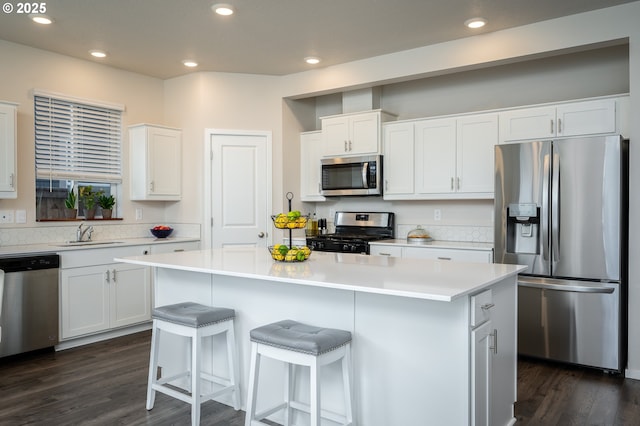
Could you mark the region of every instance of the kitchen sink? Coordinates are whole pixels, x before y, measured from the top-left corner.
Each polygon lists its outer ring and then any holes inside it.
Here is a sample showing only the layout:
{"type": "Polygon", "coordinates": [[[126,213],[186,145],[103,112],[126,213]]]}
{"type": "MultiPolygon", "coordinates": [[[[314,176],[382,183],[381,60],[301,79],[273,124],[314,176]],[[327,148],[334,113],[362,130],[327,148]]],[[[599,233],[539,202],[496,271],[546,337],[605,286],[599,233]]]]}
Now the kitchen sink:
{"type": "Polygon", "coordinates": [[[58,244],[54,244],[55,246],[62,247],[88,246],[117,244],[124,243],[121,241],[66,241],[58,244]]]}

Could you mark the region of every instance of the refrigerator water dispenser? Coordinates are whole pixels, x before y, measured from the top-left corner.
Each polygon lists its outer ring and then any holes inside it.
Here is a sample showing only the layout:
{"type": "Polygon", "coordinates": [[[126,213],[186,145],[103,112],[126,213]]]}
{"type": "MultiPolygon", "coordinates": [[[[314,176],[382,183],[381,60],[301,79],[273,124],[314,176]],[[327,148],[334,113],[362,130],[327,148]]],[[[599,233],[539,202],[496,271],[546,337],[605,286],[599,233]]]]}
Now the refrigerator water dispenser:
{"type": "Polygon", "coordinates": [[[507,223],[506,246],[508,253],[531,254],[539,254],[539,236],[540,208],[534,203],[518,203],[516,204],[509,204],[507,208],[507,223]]]}

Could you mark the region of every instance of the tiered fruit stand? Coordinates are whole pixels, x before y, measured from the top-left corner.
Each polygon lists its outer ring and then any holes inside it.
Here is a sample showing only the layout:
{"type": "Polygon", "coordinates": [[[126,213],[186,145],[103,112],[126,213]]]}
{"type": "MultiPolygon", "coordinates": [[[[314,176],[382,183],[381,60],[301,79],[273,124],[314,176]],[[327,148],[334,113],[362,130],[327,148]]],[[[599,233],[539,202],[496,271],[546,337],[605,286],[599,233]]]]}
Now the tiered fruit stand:
{"type": "Polygon", "coordinates": [[[293,193],[289,192],[285,195],[288,201],[288,212],[271,216],[275,227],[278,229],[288,229],[289,237],[289,246],[282,244],[276,244],[268,248],[274,260],[288,262],[298,262],[306,260],[310,255],[310,250],[306,245],[300,248],[294,248],[292,234],[294,229],[305,229],[309,217],[301,215],[299,211],[292,210],[292,205],[293,193]]]}

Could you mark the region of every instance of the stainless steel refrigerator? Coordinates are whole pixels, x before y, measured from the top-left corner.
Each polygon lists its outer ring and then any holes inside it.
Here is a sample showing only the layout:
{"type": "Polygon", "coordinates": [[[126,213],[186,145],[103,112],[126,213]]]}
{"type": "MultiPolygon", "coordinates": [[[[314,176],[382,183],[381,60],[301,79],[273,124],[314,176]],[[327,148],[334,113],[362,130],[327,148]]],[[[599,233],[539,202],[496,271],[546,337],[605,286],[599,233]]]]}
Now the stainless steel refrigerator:
{"type": "Polygon", "coordinates": [[[606,136],[496,145],[495,154],[495,263],[524,264],[528,268],[520,275],[518,285],[518,353],[524,355],[600,368],[609,371],[621,372],[626,367],[626,326],[628,195],[628,142],[617,136],[606,136]]]}

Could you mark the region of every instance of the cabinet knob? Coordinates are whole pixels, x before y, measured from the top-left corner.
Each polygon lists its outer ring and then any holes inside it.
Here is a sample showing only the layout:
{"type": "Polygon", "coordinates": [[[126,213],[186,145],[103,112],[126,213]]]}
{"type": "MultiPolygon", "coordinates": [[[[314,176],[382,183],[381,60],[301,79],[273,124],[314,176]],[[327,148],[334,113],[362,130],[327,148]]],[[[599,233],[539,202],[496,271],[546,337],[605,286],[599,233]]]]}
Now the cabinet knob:
{"type": "Polygon", "coordinates": [[[258,235],[259,238],[264,238],[265,234],[264,232],[259,232],[258,235]]]}

